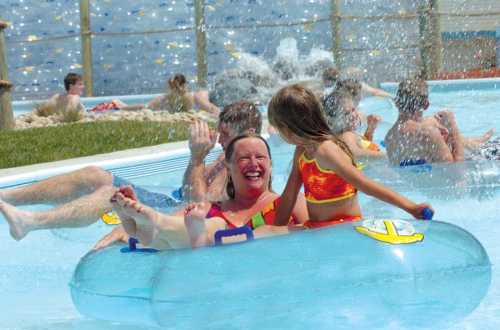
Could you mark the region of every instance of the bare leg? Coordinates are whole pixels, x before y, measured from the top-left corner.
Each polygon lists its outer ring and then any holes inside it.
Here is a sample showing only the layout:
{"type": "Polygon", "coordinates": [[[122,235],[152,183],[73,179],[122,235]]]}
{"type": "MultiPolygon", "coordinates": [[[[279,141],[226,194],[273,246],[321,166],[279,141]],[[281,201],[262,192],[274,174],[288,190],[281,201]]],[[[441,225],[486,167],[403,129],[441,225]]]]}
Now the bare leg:
{"type": "Polygon", "coordinates": [[[3,190],[0,191],[0,199],[14,205],[21,205],[43,203],[58,204],[67,202],[93,192],[103,186],[110,186],[112,183],[112,175],[98,167],[90,166],[73,172],[52,177],[30,185],[21,187],[3,190]]]}
{"type": "Polygon", "coordinates": [[[124,225],[130,235],[137,237],[143,245],[151,246],[158,249],[184,248],[189,247],[189,240],[184,223],[183,217],[179,215],[169,215],[163,214],[145,205],[118,192],[114,196],[113,209],[125,220],[124,225]],[[130,219],[133,219],[134,224],[129,224],[130,219]]]}
{"type": "Polygon", "coordinates": [[[46,211],[29,211],[21,210],[12,205],[0,200],[0,211],[5,217],[10,227],[10,232],[12,237],[17,240],[21,239],[33,230],[87,226],[97,221],[102,214],[111,211],[111,204],[110,199],[117,189],[109,185],[100,188],[91,194],[79,198],[53,209],[46,211]]]}
{"type": "Polygon", "coordinates": [[[474,151],[479,149],[483,144],[490,140],[490,139],[493,135],[496,129],[492,128],[483,134],[483,135],[475,137],[463,137],[464,145],[467,149],[474,151]]]}

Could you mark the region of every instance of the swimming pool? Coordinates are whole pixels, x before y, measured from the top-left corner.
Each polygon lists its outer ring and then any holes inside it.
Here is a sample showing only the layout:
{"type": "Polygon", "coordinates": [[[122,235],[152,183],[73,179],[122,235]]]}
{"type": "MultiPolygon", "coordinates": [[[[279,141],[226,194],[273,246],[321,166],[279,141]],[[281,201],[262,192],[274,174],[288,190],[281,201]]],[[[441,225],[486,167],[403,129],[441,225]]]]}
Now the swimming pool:
{"type": "MultiPolygon", "coordinates": [[[[79,259],[108,228],[100,223],[85,229],[32,232],[24,241],[14,242],[8,235],[7,227],[2,219],[0,223],[0,254],[0,290],[3,294],[0,303],[0,328],[16,330],[39,329],[81,330],[90,329],[134,329],[138,327],[86,319],[78,314],[72,304],[67,284],[79,259]]],[[[461,165],[432,165],[432,171],[414,171],[410,169],[397,169],[387,167],[385,162],[375,162],[368,165],[366,173],[416,200],[431,202],[436,210],[435,218],[456,224],[468,230],[480,240],[488,252],[492,265],[492,282],[487,294],[479,306],[469,315],[455,324],[448,324],[449,329],[500,329],[500,274],[497,266],[500,262],[500,245],[497,238],[500,234],[497,214],[500,203],[500,162],[467,162],[461,165]]],[[[455,111],[459,125],[466,134],[479,134],[491,127],[500,128],[500,118],[497,114],[500,97],[500,91],[492,88],[474,90],[447,90],[431,94],[430,114],[439,107],[445,106],[455,111]]],[[[167,190],[180,184],[183,167],[186,157],[177,153],[169,156],[165,159],[110,166],[112,170],[130,179],[135,183],[159,190],[167,190]]],[[[273,145],[273,186],[278,191],[283,187],[290,164],[291,147],[273,145]]],[[[396,115],[395,110],[389,102],[372,98],[363,102],[362,106],[365,113],[376,112],[385,118],[376,134],[377,141],[381,139],[396,115]]],[[[408,217],[404,213],[365,196],[360,196],[365,215],[396,217],[408,217]]],[[[399,329],[399,324],[384,324],[381,328],[399,329]]],[[[18,178],[9,184],[30,181],[18,178]]],[[[331,324],[325,324],[325,329],[336,328],[331,324]]],[[[268,328],[280,328],[277,323],[268,328]]],[[[323,309],[332,306],[318,306],[323,309]]],[[[3,181],[4,186],[10,183],[3,181]]]]}

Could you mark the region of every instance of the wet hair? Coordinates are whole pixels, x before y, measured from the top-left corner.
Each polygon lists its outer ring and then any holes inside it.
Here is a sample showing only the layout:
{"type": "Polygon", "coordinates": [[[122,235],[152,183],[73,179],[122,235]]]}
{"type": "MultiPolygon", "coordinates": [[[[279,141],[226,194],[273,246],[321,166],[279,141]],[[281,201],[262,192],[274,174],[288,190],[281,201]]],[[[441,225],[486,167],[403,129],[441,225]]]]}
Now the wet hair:
{"type": "Polygon", "coordinates": [[[71,86],[72,85],[76,85],[77,82],[82,80],[82,76],[76,73],[69,73],[65,76],[64,80],[64,84],[66,92],[67,90],[68,92],[71,86]]]}
{"type": "Polygon", "coordinates": [[[339,71],[336,69],[332,67],[325,69],[322,74],[322,81],[325,82],[332,82],[333,86],[334,85],[337,83],[339,76],[339,71]]]}
{"type": "Polygon", "coordinates": [[[342,117],[345,113],[344,105],[345,107],[345,102],[352,100],[352,95],[345,90],[341,89],[337,89],[328,95],[323,99],[323,107],[327,122],[329,126],[333,133],[338,134],[345,132],[348,128],[345,123],[342,117]]]}
{"type": "Polygon", "coordinates": [[[420,110],[425,109],[429,105],[428,100],[428,87],[426,81],[418,77],[414,78],[405,80],[400,83],[397,91],[395,99],[395,103],[401,113],[413,114],[420,110]]]}
{"type": "MultiPolygon", "coordinates": [[[[270,160],[272,161],[270,147],[266,140],[261,136],[257,134],[241,134],[230,141],[225,150],[225,158],[226,162],[230,162],[234,153],[236,143],[241,140],[249,138],[255,138],[261,140],[265,144],[268,154],[270,160]]],[[[235,191],[234,184],[230,175],[228,175],[226,183],[226,193],[230,199],[235,199],[235,191]]],[[[272,177],[270,177],[268,189],[272,192],[272,177]]]]}
{"type": "Polygon", "coordinates": [[[312,91],[298,84],[294,84],[283,88],[276,93],[272,98],[268,107],[268,117],[270,124],[274,126],[280,133],[289,132],[301,139],[305,141],[316,143],[320,143],[330,139],[339,146],[351,159],[354,165],[353,154],[346,144],[332,132],[325,117],[325,114],[320,103],[312,91]]]}
{"type": "Polygon", "coordinates": [[[167,110],[172,113],[189,111],[193,108],[193,104],[191,99],[188,95],[188,87],[186,77],[182,74],[176,74],[172,78],[168,80],[168,89],[166,95],[166,106],[167,110]]]}
{"type": "Polygon", "coordinates": [[[235,129],[239,135],[250,129],[254,129],[256,134],[260,134],[262,129],[262,115],[254,104],[250,102],[244,101],[239,101],[228,105],[223,108],[219,115],[219,124],[223,123],[235,128],[235,129]]]}
{"type": "Polygon", "coordinates": [[[336,89],[337,90],[343,91],[351,95],[352,99],[357,105],[361,99],[362,84],[357,80],[353,79],[344,79],[337,82],[336,89]]]}

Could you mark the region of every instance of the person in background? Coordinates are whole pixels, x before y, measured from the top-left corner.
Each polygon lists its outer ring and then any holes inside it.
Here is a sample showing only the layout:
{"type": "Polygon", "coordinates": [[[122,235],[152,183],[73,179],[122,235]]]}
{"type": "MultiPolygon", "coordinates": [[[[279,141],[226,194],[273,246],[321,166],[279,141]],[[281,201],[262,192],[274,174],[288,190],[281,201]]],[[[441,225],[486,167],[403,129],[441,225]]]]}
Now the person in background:
{"type": "Polygon", "coordinates": [[[48,116],[54,114],[71,115],[72,113],[76,117],[81,117],[85,111],[85,109],[81,102],[80,98],[85,88],[82,77],[81,75],[74,73],[68,73],[64,79],[65,94],[55,94],[45,102],[35,107],[35,113],[40,116],[48,116]]]}
{"type": "Polygon", "coordinates": [[[450,111],[439,111],[432,116],[424,117],[423,113],[429,106],[428,87],[426,81],[418,77],[402,81],[399,85],[395,101],[399,114],[398,118],[385,137],[385,143],[390,162],[397,165],[408,165],[438,162],[459,162],[464,160],[465,148],[478,151],[490,139],[494,131],[490,130],[478,137],[464,137],[460,132],[454,114],[450,111]]]}
{"type": "Polygon", "coordinates": [[[368,125],[364,135],[359,134],[355,131],[361,124],[361,115],[354,104],[351,93],[342,89],[337,89],[323,99],[323,108],[326,118],[328,124],[333,133],[341,138],[349,148],[356,159],[363,158],[384,158],[385,154],[376,143],[373,142],[373,135],[378,123],[376,116],[370,115],[367,118],[368,125]]]}
{"type": "Polygon", "coordinates": [[[218,107],[211,103],[208,98],[208,91],[204,90],[193,92],[189,91],[187,80],[183,74],[177,74],[167,81],[167,89],[165,94],[156,97],[146,104],[142,104],[128,105],[118,100],[113,101],[115,107],[119,110],[129,111],[146,109],[155,110],[166,110],[172,113],[186,112],[194,108],[207,111],[209,113],[214,116],[218,115],[220,111],[218,107]]]}
{"type": "MultiPolygon", "coordinates": [[[[357,79],[353,78],[341,79],[341,73],[336,69],[332,67],[325,69],[322,75],[322,79],[324,88],[324,95],[328,95],[334,90],[339,87],[338,84],[343,81],[349,81],[358,82],[360,89],[357,95],[359,95],[359,100],[357,96],[354,100],[357,106],[363,94],[368,94],[372,96],[392,98],[393,96],[387,92],[381,89],[373,87],[357,79]]],[[[353,71],[355,70],[349,67],[346,71],[353,71]]],[[[347,73],[349,77],[353,75],[352,73],[347,73]]]]}

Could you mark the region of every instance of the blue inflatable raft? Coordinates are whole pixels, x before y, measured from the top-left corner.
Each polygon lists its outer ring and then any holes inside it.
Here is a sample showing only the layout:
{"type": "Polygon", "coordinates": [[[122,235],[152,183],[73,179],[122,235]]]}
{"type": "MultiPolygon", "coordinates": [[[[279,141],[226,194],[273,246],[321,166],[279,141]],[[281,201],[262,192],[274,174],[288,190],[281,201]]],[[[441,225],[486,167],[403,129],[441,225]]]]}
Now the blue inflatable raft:
{"type": "Polygon", "coordinates": [[[116,246],[84,256],[76,269],[70,285],[74,304],[81,313],[92,318],[181,329],[210,328],[287,328],[291,329],[374,328],[390,324],[408,328],[440,325],[445,326],[464,317],[478,305],[488,290],[491,277],[491,268],[488,256],[481,244],[468,232],[454,225],[437,221],[413,221],[373,219],[317,230],[308,230],[288,235],[217,247],[149,253],[123,253],[116,246]]]}

